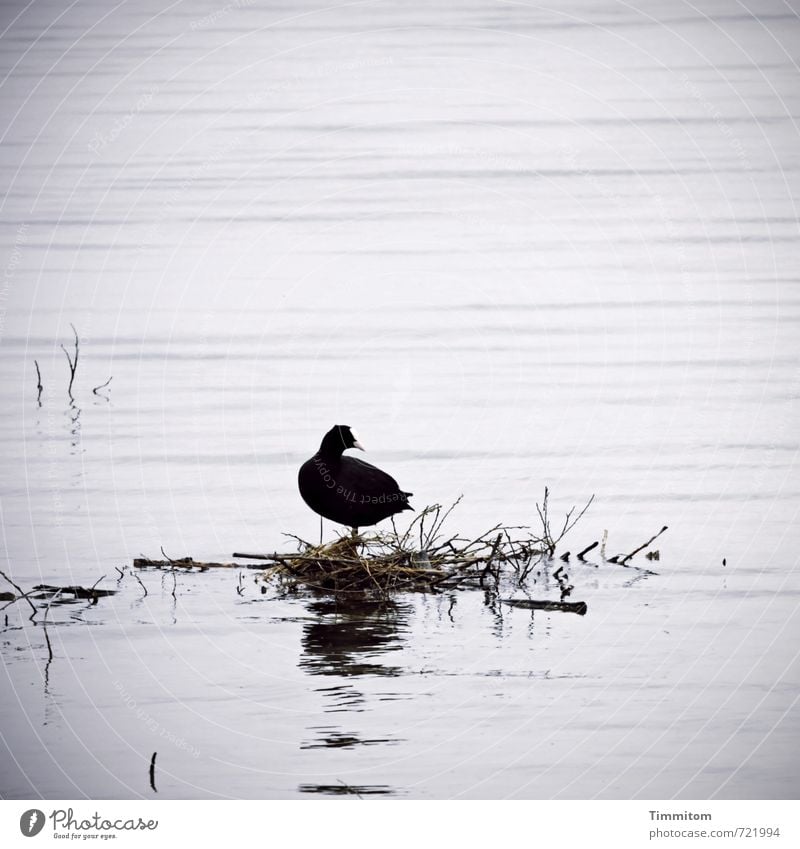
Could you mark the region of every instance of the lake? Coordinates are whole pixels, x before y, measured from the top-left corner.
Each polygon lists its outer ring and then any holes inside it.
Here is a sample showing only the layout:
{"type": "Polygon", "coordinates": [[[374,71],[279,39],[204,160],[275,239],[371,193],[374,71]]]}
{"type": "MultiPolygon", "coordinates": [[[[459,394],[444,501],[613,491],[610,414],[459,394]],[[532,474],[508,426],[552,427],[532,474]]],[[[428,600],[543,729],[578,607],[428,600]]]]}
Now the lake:
{"type": "MultiPolygon", "coordinates": [[[[21,600],[4,609],[0,797],[45,798],[797,798],[800,681],[799,234],[797,209],[800,21],[789,4],[765,0],[753,11],[719,0],[698,4],[569,0],[553,4],[357,2],[336,7],[258,2],[22,4],[2,5],[0,284],[0,567],[17,585],[96,586],[118,592],[94,603],[63,595],[35,618],[21,600]],[[292,550],[287,533],[318,541],[320,520],[299,499],[296,472],[334,422],[353,425],[373,462],[414,493],[414,507],[463,499],[447,522],[451,531],[474,536],[498,523],[534,526],[546,486],[553,516],[595,500],[557,552],[573,551],[567,574],[587,615],[509,607],[479,590],[398,595],[388,604],[337,605],[330,598],[278,593],[250,569],[171,574],[131,568],[135,556],[231,560],[232,553],[292,550]],[[580,564],[574,554],[607,533],[606,555],[631,553],[666,525],[656,562],[639,554],[624,568],[593,552],[580,564]],[[72,401],[67,393],[74,334],[81,339],[72,401]],[[154,794],[147,770],[157,753],[154,794]]],[[[557,558],[531,588],[531,598],[558,599],[557,558]]]]}

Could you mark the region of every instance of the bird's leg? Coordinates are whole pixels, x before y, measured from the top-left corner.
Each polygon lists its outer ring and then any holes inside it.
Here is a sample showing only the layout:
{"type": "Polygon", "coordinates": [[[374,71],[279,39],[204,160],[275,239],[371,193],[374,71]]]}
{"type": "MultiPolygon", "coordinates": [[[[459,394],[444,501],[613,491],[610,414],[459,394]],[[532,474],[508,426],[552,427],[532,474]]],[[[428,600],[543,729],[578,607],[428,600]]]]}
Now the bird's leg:
{"type": "Polygon", "coordinates": [[[351,539],[356,539],[358,535],[358,531],[357,527],[351,527],[351,539]]]}

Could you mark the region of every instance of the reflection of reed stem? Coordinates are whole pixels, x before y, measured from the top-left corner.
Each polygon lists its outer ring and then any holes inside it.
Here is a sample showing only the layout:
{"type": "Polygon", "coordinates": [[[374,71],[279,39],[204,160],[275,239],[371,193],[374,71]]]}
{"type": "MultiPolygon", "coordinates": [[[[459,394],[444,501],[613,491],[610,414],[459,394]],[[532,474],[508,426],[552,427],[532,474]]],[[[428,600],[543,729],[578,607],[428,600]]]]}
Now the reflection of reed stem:
{"type": "Polygon", "coordinates": [[[53,652],[47,628],[47,619],[51,605],[61,594],[60,588],[50,599],[45,609],[43,620],[43,628],[48,651],[48,668],[53,659],[53,652]]]}
{"type": "Polygon", "coordinates": [[[37,360],[34,360],[37,376],[37,387],[38,391],[37,400],[38,405],[41,407],[41,398],[43,387],[41,380],[41,375],[39,365],[37,360]]]}

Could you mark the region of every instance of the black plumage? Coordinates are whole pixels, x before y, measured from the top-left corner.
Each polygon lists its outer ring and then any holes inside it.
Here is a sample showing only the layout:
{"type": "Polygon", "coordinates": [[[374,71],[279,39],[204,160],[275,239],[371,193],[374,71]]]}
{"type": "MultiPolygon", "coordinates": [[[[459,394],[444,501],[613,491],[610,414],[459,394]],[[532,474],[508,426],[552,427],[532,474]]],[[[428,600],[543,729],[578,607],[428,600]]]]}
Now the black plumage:
{"type": "Polygon", "coordinates": [[[397,483],[391,476],[370,464],[351,456],[344,456],[343,452],[351,447],[363,450],[349,426],[336,424],[324,437],[317,453],[300,467],[298,478],[300,494],[307,505],[318,514],[331,521],[355,528],[373,525],[398,512],[414,509],[407,502],[412,493],[401,491],[397,483]]]}

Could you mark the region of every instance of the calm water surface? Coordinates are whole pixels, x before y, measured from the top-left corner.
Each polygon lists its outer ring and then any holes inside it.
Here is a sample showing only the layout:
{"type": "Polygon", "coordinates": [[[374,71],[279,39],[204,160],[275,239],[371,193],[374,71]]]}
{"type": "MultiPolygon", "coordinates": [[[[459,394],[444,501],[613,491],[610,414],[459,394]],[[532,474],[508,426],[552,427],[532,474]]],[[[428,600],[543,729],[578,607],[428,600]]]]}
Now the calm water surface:
{"type": "MultiPolygon", "coordinates": [[[[612,798],[797,797],[800,728],[798,462],[800,288],[797,214],[800,26],[796,4],[765,0],[753,11],[729,2],[617,4],[568,0],[552,4],[362,2],[334,8],[255,1],[251,3],[2,4],[2,71],[0,351],[0,568],[20,584],[94,584],[119,592],[98,602],[54,603],[48,617],[54,660],[24,604],[4,609],[0,794],[4,797],[151,797],[147,766],[157,750],[157,797],[417,797],[612,798]],[[415,494],[415,506],[465,498],[449,522],[453,531],[476,534],[498,522],[531,524],[546,485],[557,514],[595,495],[595,503],[561,548],[576,551],[608,532],[608,554],[631,551],[667,524],[651,574],[595,560],[569,567],[574,599],[588,604],[586,617],[498,606],[479,592],[397,597],[391,605],[336,607],[327,599],[262,593],[254,571],[168,576],[116,572],[139,555],[229,559],[232,551],[287,548],[284,531],[315,540],[320,526],[296,493],[296,471],[334,421],[352,424],[375,461],[415,494]],[[70,321],[82,336],[73,404],[67,396],[70,321]],[[37,405],[35,358],[45,387],[37,405]]],[[[558,598],[556,582],[542,574],[533,597],[558,598]]]]}

